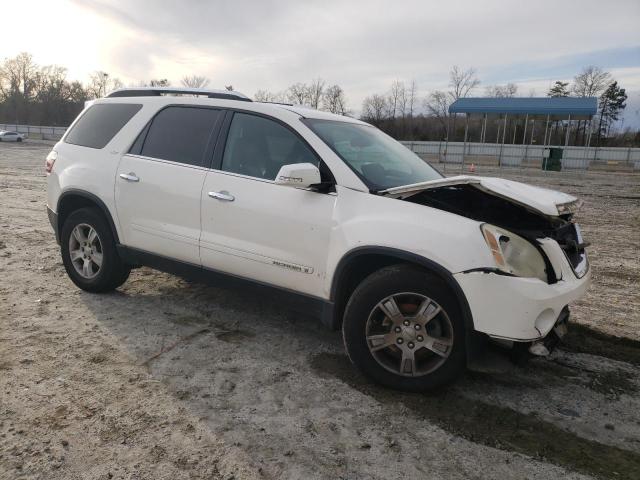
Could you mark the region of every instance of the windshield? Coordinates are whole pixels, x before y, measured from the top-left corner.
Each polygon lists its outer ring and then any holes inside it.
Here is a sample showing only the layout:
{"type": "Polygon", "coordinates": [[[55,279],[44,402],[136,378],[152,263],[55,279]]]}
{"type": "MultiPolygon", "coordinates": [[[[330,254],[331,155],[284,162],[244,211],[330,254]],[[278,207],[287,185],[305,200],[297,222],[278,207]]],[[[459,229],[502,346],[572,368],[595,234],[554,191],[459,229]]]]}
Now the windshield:
{"type": "Polygon", "coordinates": [[[376,191],[394,187],[443,178],[441,174],[407,148],[389,136],[372,126],[330,120],[306,119],[304,121],[365,183],[371,190],[376,191]]]}

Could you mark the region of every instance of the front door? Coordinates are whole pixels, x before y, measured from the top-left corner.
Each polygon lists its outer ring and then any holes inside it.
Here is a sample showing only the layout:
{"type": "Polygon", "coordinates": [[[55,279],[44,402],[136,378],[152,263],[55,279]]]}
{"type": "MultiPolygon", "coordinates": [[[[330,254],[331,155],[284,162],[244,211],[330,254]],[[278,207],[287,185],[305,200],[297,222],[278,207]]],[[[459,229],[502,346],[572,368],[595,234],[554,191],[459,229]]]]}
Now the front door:
{"type": "Polygon", "coordinates": [[[324,281],[332,219],[336,198],[335,193],[322,193],[278,185],[273,182],[280,167],[285,164],[312,162],[318,164],[318,158],[308,145],[286,126],[265,117],[235,112],[229,128],[223,153],[216,168],[207,174],[202,192],[202,229],[200,251],[203,266],[243,277],[321,297],[324,281]]]}

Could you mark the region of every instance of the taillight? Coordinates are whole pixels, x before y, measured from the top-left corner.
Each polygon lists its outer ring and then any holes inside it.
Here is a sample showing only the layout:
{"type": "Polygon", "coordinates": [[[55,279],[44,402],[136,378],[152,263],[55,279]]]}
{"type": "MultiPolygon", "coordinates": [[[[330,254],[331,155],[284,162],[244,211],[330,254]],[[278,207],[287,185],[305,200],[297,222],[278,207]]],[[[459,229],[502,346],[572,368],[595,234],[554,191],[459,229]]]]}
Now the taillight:
{"type": "Polygon", "coordinates": [[[46,173],[49,174],[51,173],[55,162],[57,158],[57,153],[54,149],[46,156],[45,167],[46,173]]]}

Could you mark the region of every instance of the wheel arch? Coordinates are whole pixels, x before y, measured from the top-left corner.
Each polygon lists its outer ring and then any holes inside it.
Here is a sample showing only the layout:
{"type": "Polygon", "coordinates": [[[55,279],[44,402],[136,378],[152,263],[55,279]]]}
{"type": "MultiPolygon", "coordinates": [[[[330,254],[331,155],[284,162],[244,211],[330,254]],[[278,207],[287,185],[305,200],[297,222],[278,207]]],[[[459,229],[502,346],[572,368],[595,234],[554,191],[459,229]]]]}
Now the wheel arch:
{"type": "Polygon", "coordinates": [[[92,193],[83,190],[75,189],[69,189],[62,192],[58,200],[56,209],[57,215],[57,232],[61,232],[65,221],[72,212],[81,208],[92,207],[96,208],[102,212],[108,223],[116,243],[119,244],[119,236],[111,213],[105,203],[99,197],[92,193]]]}
{"type": "Polygon", "coordinates": [[[432,273],[441,278],[454,294],[460,306],[466,328],[470,334],[474,331],[473,317],[466,297],[462,289],[449,270],[431,259],[409,252],[389,247],[370,246],[356,248],[346,253],[337,264],[333,277],[330,290],[331,312],[323,316],[323,323],[334,330],[340,328],[347,301],[359,283],[367,276],[375,271],[390,265],[401,263],[416,265],[432,273]]]}

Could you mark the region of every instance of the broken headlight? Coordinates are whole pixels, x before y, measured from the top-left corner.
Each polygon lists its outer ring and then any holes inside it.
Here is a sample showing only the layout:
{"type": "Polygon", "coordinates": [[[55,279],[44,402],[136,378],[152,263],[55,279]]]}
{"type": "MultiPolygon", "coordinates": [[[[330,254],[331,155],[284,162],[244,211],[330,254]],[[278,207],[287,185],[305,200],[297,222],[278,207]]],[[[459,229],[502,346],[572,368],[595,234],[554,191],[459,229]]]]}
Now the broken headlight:
{"type": "Polygon", "coordinates": [[[501,228],[488,224],[482,224],[481,229],[486,242],[493,256],[496,266],[500,271],[517,276],[522,277],[537,278],[543,281],[547,282],[547,276],[544,259],[539,251],[527,240],[513,233],[501,228]]]}

